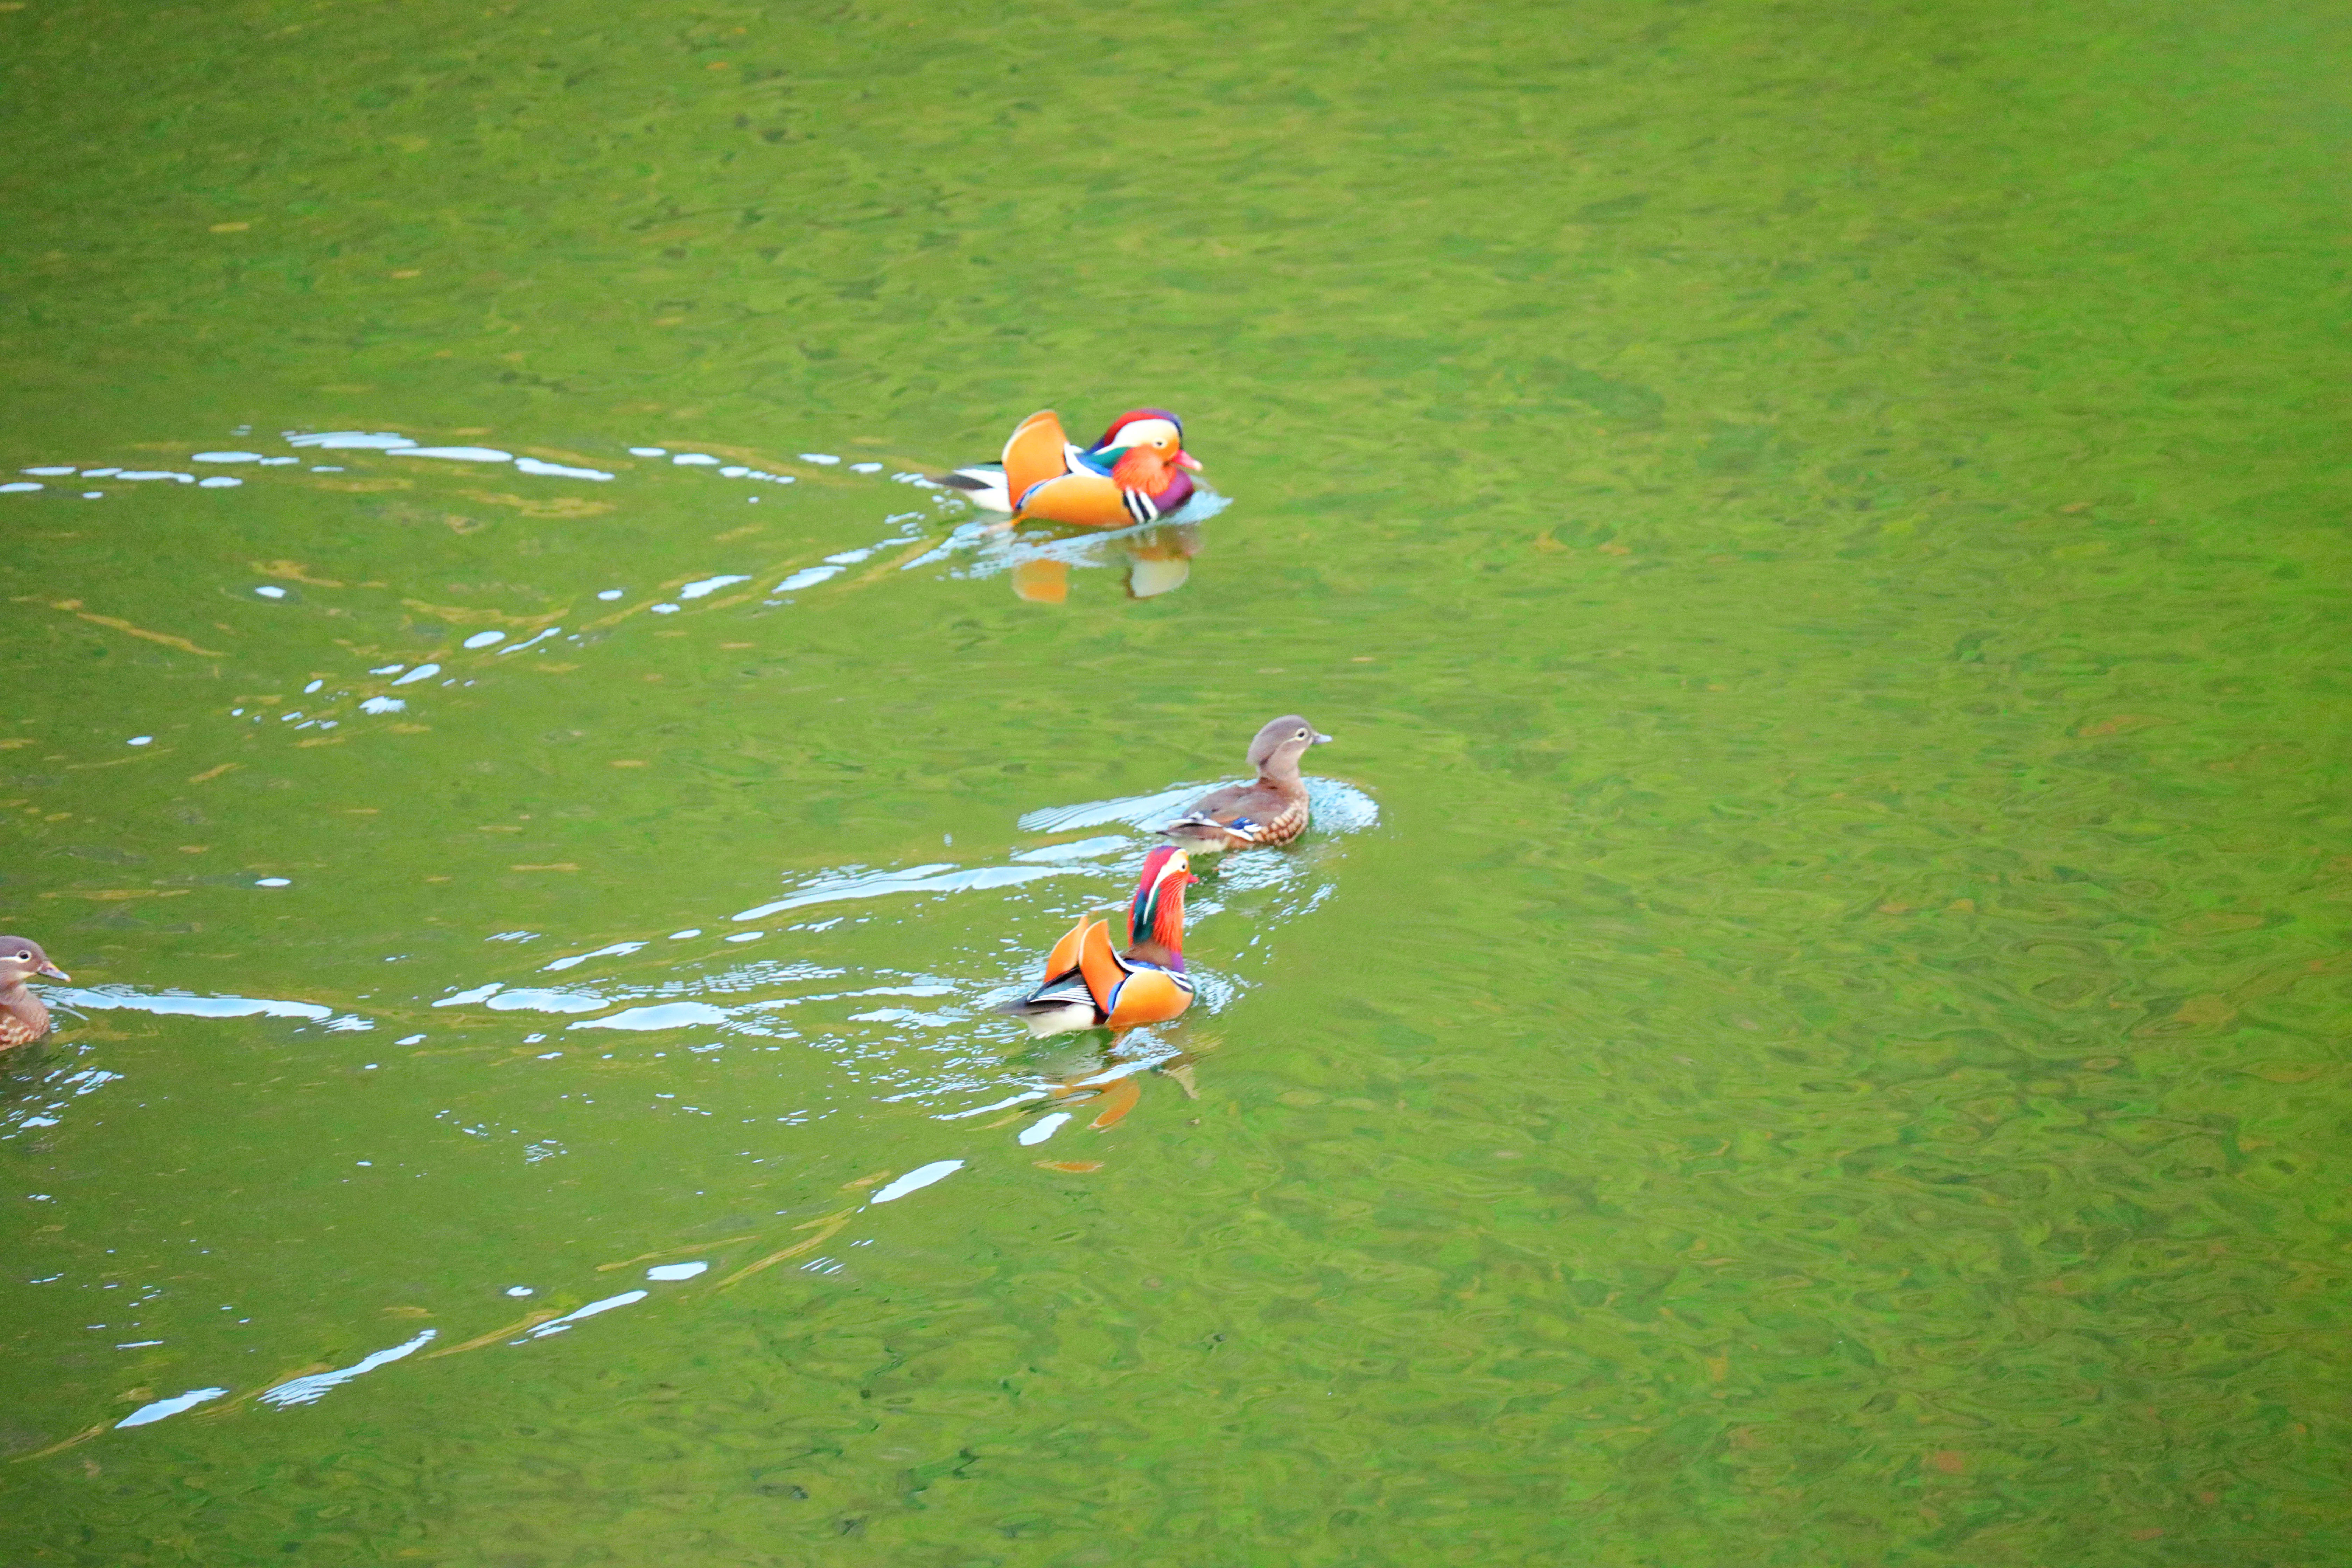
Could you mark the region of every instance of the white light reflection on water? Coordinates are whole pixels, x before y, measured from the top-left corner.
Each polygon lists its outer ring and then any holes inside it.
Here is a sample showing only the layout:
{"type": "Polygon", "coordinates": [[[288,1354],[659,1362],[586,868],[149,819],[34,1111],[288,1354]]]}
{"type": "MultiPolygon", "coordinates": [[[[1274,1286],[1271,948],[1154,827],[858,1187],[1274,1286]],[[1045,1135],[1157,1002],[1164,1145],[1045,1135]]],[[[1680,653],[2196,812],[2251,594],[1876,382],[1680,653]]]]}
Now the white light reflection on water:
{"type": "Polygon", "coordinates": [[[518,989],[501,993],[488,998],[488,1006],[494,1011],[530,1011],[559,1014],[574,1014],[597,1011],[611,1005],[609,1000],[592,994],[542,989],[518,989]]]}
{"type": "Polygon", "coordinates": [[[392,455],[407,458],[420,458],[470,462],[508,463],[514,461],[513,455],[498,449],[466,446],[446,447],[425,447],[412,446],[388,449],[392,455]]]}
{"type": "Polygon", "coordinates": [[[327,449],[353,449],[394,450],[417,445],[411,437],[390,432],[372,433],[344,431],[288,436],[288,444],[299,447],[327,449]]]}
{"type": "Polygon", "coordinates": [[[551,972],[568,970],[596,957],[626,955],[641,950],[646,943],[641,941],[617,942],[583,953],[559,958],[542,966],[543,971],[551,972]]]}
{"type": "Polygon", "coordinates": [[[334,1388],[376,1368],[404,1358],[437,1337],[438,1330],[428,1328],[404,1342],[370,1354],[349,1367],[295,1378],[262,1392],[258,1396],[260,1402],[285,1409],[316,1402],[334,1388]]]}
{"type": "Polygon", "coordinates": [[[142,1405],[117,1424],[117,1429],[145,1426],[194,1407],[198,1405],[224,1395],[229,1392],[226,1387],[215,1386],[192,1390],[179,1395],[152,1402],[142,1405]]]}
{"type": "Polygon", "coordinates": [[[94,988],[58,987],[47,993],[51,1001],[81,1011],[121,1009],[163,1015],[221,1018],[254,1016],[289,1017],[322,1022],[333,1016],[335,1009],[312,1003],[229,995],[201,996],[181,993],[145,994],[115,987],[94,988]]]}
{"type": "Polygon", "coordinates": [[[836,565],[818,565],[803,569],[794,573],[778,584],[773,592],[779,593],[794,592],[819,584],[839,574],[845,569],[836,565]]]}
{"type": "Polygon", "coordinates": [[[898,1177],[875,1192],[868,1203],[877,1205],[896,1201],[940,1181],[965,1166],[966,1162],[961,1159],[946,1159],[927,1163],[898,1177]]]}
{"type": "MultiPolygon", "coordinates": [[[[589,1303],[563,1316],[532,1328],[522,1337],[526,1340],[533,1340],[565,1331],[578,1322],[614,1309],[630,1305],[647,1298],[649,1291],[638,1289],[589,1303]]],[[[520,1339],[511,1343],[524,1342],[520,1339]]]]}
{"type": "Polygon", "coordinates": [[[888,871],[866,871],[858,867],[822,877],[785,898],[741,910],[730,918],[738,921],[755,921],[782,911],[829,902],[871,899],[900,893],[940,893],[1007,887],[1074,871],[1074,867],[1022,865],[959,868],[940,862],[888,871]]]}
{"type": "Polygon", "coordinates": [[[1113,836],[1097,837],[1016,852],[1010,858],[1020,863],[1050,864],[1097,858],[1106,855],[1123,852],[1131,847],[1132,841],[1125,837],[1113,836]]]}
{"type": "Polygon", "coordinates": [[[1070,1113],[1057,1111],[1043,1116],[1024,1129],[1017,1136],[1017,1142],[1025,1147],[1033,1147],[1047,1141],[1064,1125],[1074,1120],[1070,1113]]]}
{"type": "Polygon", "coordinates": [[[515,468],[523,474],[542,477],[574,479],[599,482],[611,481],[615,476],[609,472],[585,468],[551,463],[527,457],[520,457],[515,461],[515,468]]]}
{"type": "Polygon", "coordinates": [[[433,1007],[467,1006],[486,1004],[493,1011],[530,1011],[561,1014],[572,1014],[598,1011],[612,1005],[611,1000],[590,993],[529,988],[508,991],[500,982],[491,982],[430,1002],[433,1007]]]}
{"type": "Polygon", "coordinates": [[[579,1021],[567,1026],[570,1029],[605,1028],[641,1032],[730,1023],[736,1016],[731,1011],[698,1002],[675,1002],[629,1009],[605,1017],[579,1021]]]}
{"type": "Polygon", "coordinates": [[[61,1125],[70,1100],[81,1098],[122,1079],[123,1074],[90,1068],[53,1077],[45,1087],[50,1094],[70,1089],[70,1095],[0,1111],[0,1137],[13,1138],[19,1130],[37,1130],[61,1125]]]}

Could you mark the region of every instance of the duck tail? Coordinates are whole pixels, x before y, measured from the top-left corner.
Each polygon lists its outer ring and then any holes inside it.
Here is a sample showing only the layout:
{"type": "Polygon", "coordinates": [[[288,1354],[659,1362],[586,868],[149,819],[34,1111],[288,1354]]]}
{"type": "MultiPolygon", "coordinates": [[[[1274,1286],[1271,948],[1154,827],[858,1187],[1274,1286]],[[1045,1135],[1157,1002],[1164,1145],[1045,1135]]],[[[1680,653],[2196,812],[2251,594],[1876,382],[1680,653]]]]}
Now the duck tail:
{"type": "Polygon", "coordinates": [[[1055,982],[1049,982],[1028,995],[996,1008],[1000,1013],[1023,1018],[1034,1037],[1042,1037],[1095,1026],[1101,1016],[1082,975],[1074,972],[1055,982]]]}
{"type": "Polygon", "coordinates": [[[1004,467],[1000,462],[969,465],[948,473],[932,477],[934,483],[960,493],[973,504],[985,510],[1008,513],[1013,510],[1004,467]]]}

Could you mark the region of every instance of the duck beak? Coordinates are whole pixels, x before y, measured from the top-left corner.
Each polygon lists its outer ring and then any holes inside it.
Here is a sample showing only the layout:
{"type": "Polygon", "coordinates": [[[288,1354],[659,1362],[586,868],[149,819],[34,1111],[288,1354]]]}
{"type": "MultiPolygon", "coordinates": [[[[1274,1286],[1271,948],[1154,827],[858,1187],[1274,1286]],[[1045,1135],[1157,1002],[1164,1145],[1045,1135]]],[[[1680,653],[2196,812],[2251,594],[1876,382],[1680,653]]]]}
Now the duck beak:
{"type": "Polygon", "coordinates": [[[1317,745],[1332,743],[1335,738],[1328,734],[1318,732],[1311,743],[1317,745]]]}
{"type": "Polygon", "coordinates": [[[1180,449],[1174,459],[1181,467],[1194,472],[1202,472],[1202,466],[1199,460],[1188,453],[1180,449]]]}
{"type": "Polygon", "coordinates": [[[39,966],[38,973],[50,976],[61,981],[70,982],[70,976],[52,963],[46,962],[39,966]]]}

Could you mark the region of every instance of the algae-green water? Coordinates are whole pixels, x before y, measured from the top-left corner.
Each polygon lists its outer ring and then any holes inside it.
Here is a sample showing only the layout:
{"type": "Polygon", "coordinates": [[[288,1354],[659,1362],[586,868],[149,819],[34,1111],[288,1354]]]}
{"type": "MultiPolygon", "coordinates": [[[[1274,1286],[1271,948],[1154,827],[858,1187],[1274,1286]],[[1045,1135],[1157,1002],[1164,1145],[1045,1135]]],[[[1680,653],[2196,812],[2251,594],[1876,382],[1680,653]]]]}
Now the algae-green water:
{"type": "Polygon", "coordinates": [[[2347,628],[2345,16],[2276,4],[944,6],[19,2],[0,5],[1,928],[47,944],[58,1033],[0,1064],[0,1557],[13,1564],[1487,1564],[2316,1568],[2351,1557],[2347,628]],[[1313,755],[1318,826],[1292,850],[1235,857],[1193,889],[1187,951],[1202,1000],[1168,1028],[1034,1043],[997,1013],[1076,916],[1122,903],[1160,811],[1238,773],[1257,725],[1296,710],[1338,739],[1313,755]],[[1003,530],[927,481],[1051,405],[1084,440],[1125,408],[1172,408],[1225,508],[1118,538],[1003,530]]]}

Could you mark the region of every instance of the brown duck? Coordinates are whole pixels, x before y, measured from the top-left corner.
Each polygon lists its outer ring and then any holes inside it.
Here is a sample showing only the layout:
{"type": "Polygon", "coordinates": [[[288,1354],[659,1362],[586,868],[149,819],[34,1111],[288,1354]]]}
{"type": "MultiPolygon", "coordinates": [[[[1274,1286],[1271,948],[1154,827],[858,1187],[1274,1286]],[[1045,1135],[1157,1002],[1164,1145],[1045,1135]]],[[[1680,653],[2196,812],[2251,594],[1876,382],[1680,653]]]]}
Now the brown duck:
{"type": "Polygon", "coordinates": [[[65,982],[70,977],[50,962],[41,945],[26,938],[0,935],[0,1051],[37,1040],[48,1032],[51,1018],[43,1002],[24,984],[27,977],[38,973],[65,982]]]}
{"type": "Polygon", "coordinates": [[[1263,727],[1250,745],[1247,761],[1256,775],[1253,783],[1219,789],[1197,800],[1160,832],[1196,855],[1290,843],[1307,827],[1310,818],[1309,795],[1300,774],[1300,759],[1310,747],[1333,741],[1302,717],[1292,715],[1274,720],[1263,727]]]}

